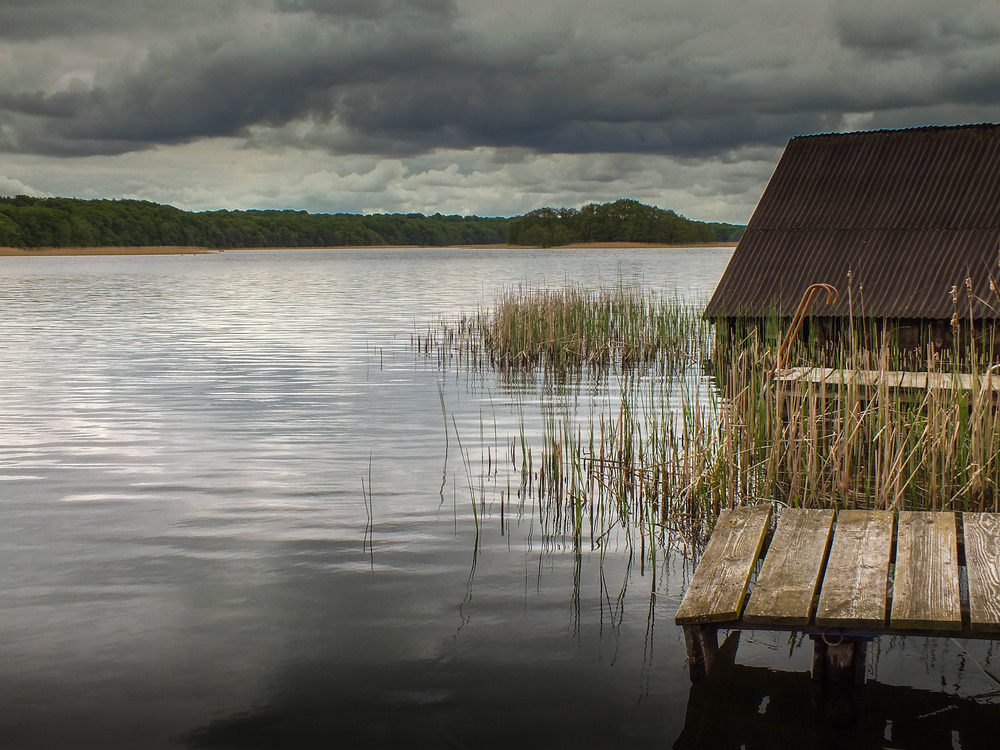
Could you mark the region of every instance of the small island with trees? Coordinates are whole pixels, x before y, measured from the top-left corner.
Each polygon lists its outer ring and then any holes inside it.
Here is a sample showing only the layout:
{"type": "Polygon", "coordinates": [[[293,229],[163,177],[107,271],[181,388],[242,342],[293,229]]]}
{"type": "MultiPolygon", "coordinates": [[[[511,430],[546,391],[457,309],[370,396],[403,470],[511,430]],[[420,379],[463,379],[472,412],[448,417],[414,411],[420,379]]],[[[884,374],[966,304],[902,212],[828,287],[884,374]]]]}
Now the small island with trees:
{"type": "Polygon", "coordinates": [[[675,244],[702,244],[738,241],[745,227],[741,225],[701,222],[688,219],[670,210],[665,210],[629,199],[621,199],[611,203],[586,205],[580,210],[569,208],[556,209],[544,208],[507,220],[507,243],[514,245],[550,247],[581,243],[625,242],[675,244]]]}
{"type": "Polygon", "coordinates": [[[20,249],[106,247],[200,247],[214,249],[279,247],[414,246],[512,245],[549,247],[580,243],[628,242],[662,244],[705,244],[737,241],[745,228],[741,225],[694,221],[669,211],[628,199],[574,208],[544,208],[512,218],[450,215],[314,213],[293,210],[185,211],[172,206],[137,200],[39,198],[21,195],[0,198],[0,247],[20,249]]]}

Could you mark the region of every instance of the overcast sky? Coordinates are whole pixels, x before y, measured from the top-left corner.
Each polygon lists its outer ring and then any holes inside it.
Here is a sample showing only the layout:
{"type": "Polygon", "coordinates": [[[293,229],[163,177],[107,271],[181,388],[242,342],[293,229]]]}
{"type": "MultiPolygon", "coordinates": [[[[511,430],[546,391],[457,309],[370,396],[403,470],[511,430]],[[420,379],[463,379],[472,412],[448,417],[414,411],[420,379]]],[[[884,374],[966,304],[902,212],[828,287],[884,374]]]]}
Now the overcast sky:
{"type": "Polygon", "coordinates": [[[0,0],[0,194],[142,198],[187,209],[290,208],[318,211],[517,214],[542,206],[574,206],[629,197],[703,220],[746,222],[788,138],[814,132],[1000,121],[1000,4],[992,0],[297,0],[0,0]]]}

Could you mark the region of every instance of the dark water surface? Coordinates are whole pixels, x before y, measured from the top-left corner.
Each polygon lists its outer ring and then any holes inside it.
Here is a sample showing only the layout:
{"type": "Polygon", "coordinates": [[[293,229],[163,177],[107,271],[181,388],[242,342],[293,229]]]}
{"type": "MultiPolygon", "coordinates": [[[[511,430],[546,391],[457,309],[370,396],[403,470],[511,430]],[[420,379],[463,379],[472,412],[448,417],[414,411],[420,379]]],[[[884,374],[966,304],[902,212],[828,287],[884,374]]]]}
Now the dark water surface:
{"type": "MultiPolygon", "coordinates": [[[[469,490],[523,428],[529,443],[542,433],[540,405],[560,399],[579,411],[610,398],[609,393],[559,394],[505,387],[491,376],[444,372],[412,351],[409,338],[435,320],[492,303],[498,291],[517,285],[611,284],[636,280],[657,291],[705,299],[723,271],[729,249],[595,251],[386,250],[237,252],[197,256],[0,259],[0,748],[397,747],[401,742],[440,747],[619,747],[652,740],[656,747],[788,747],[789,731],[811,747],[993,747],[999,716],[988,693],[998,687],[950,640],[881,639],[868,672],[879,684],[864,694],[865,716],[845,729],[817,717],[808,688],[809,644],[782,634],[744,636],[732,681],[692,691],[688,681],[682,635],[672,622],[691,565],[669,538],[652,560],[613,534],[602,551],[552,532],[531,500],[512,503],[505,469],[489,476],[507,499],[501,510],[490,491],[476,531],[469,490]]],[[[991,644],[963,644],[979,664],[990,664],[991,644]]]]}

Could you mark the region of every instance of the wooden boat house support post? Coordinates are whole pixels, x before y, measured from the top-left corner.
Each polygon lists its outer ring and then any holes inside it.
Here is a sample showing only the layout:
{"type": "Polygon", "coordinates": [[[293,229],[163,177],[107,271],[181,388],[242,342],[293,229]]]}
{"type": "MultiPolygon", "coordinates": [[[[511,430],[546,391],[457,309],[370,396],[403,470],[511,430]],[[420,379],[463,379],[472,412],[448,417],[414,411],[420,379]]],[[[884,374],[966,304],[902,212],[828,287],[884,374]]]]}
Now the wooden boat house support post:
{"type": "Polygon", "coordinates": [[[814,643],[814,653],[812,673],[813,679],[833,683],[844,683],[863,684],[864,680],[868,645],[873,638],[867,637],[839,637],[832,642],[827,634],[814,634],[810,636],[814,643]]]}
{"type": "Polygon", "coordinates": [[[718,638],[718,630],[714,625],[683,625],[690,675],[692,683],[702,683],[706,682],[715,665],[719,653],[718,638]]]}

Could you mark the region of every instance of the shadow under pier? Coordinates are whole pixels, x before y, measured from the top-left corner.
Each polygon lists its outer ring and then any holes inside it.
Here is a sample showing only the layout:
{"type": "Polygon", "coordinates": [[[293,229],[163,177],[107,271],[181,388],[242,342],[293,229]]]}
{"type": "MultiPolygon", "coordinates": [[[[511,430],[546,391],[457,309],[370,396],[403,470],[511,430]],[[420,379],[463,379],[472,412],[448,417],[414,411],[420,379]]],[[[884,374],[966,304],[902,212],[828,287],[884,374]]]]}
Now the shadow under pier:
{"type": "Polygon", "coordinates": [[[808,672],[782,672],[763,667],[739,665],[733,661],[740,634],[733,631],[720,647],[718,660],[708,682],[691,686],[683,731],[674,744],[675,750],[716,749],[749,750],[799,748],[871,748],[875,750],[994,749],[1000,746],[1000,696],[993,694],[976,699],[945,693],[884,684],[871,680],[862,685],[839,685],[814,680],[808,672]]]}

